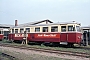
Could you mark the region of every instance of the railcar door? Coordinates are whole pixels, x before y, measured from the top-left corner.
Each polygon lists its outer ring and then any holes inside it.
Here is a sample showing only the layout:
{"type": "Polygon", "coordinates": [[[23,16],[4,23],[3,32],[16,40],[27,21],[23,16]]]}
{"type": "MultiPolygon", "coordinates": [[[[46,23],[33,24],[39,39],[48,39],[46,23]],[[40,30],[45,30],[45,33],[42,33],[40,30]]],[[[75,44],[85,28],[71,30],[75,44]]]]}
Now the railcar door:
{"type": "Polygon", "coordinates": [[[61,39],[59,40],[62,42],[67,42],[68,36],[68,34],[64,32],[62,32],[60,36],[61,39]]]}
{"type": "Polygon", "coordinates": [[[60,39],[60,44],[67,44],[68,35],[66,31],[66,26],[61,26],[61,30],[60,39]]]}

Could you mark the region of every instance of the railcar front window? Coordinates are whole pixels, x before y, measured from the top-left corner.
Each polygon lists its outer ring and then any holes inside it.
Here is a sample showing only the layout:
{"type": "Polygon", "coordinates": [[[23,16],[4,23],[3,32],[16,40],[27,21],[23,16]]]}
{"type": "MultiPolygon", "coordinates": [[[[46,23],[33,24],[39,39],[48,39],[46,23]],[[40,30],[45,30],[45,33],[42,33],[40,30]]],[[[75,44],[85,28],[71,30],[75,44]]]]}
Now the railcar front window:
{"type": "Polygon", "coordinates": [[[11,33],[11,31],[8,32],[11,33]]]}
{"type": "Polygon", "coordinates": [[[61,31],[64,32],[66,31],[66,26],[61,26],[61,31]]]}
{"type": "Polygon", "coordinates": [[[35,27],[35,32],[40,32],[40,27],[36,28],[35,27]]]}
{"type": "Polygon", "coordinates": [[[24,31],[24,29],[20,29],[20,33],[23,33],[24,31]]]}
{"type": "Polygon", "coordinates": [[[43,27],[43,32],[48,32],[48,27],[43,27]]]}
{"type": "Polygon", "coordinates": [[[75,31],[75,27],[71,26],[68,26],[68,31],[75,31]]]}
{"type": "Polygon", "coordinates": [[[79,32],[81,32],[80,26],[76,26],[76,30],[79,32]]]}
{"type": "Polygon", "coordinates": [[[14,29],[12,29],[12,33],[14,33],[14,29]]]}
{"type": "Polygon", "coordinates": [[[18,33],[18,29],[15,29],[15,33],[18,33]]]}
{"type": "Polygon", "coordinates": [[[51,32],[58,32],[58,26],[54,26],[52,27],[51,28],[51,32]]]}
{"type": "Polygon", "coordinates": [[[26,31],[29,32],[30,32],[30,28],[26,28],[26,31]]]}

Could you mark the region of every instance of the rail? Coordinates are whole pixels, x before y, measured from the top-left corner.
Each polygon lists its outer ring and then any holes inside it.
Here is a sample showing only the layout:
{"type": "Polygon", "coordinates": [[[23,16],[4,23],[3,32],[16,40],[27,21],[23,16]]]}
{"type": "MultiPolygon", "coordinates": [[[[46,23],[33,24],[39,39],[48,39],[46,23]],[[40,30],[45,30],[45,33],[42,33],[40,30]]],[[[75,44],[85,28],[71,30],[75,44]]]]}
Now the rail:
{"type": "Polygon", "coordinates": [[[20,46],[7,44],[0,44],[0,46],[7,47],[11,47],[15,48],[24,49],[36,51],[46,52],[50,53],[61,54],[67,55],[78,56],[83,57],[90,58],[90,54],[79,52],[66,51],[59,50],[49,49],[40,48],[32,47],[27,47],[23,45],[20,46]]]}
{"type": "Polygon", "coordinates": [[[19,60],[19,59],[15,57],[5,53],[1,53],[1,55],[10,59],[11,60],[17,60],[15,59],[19,60]]]}

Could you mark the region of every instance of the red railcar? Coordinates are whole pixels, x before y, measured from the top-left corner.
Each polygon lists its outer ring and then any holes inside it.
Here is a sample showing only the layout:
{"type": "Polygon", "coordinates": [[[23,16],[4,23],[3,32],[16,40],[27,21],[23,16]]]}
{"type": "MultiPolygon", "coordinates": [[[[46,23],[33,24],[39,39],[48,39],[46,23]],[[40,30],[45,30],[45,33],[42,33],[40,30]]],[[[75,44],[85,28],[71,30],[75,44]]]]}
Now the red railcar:
{"type": "Polygon", "coordinates": [[[3,40],[4,36],[3,34],[0,34],[0,40],[3,40]]]}
{"type": "Polygon", "coordinates": [[[30,41],[36,41],[49,42],[55,42],[68,43],[80,43],[81,41],[81,33],[79,32],[71,32],[61,33],[55,32],[57,33],[31,33],[28,39],[30,41]]]}
{"type": "Polygon", "coordinates": [[[61,23],[56,24],[52,23],[54,24],[50,24],[40,25],[42,24],[38,25],[34,25],[30,26],[32,25],[28,26],[22,28],[24,29],[15,27],[11,29],[11,33],[9,35],[9,40],[23,40],[24,36],[25,38],[24,33],[21,33],[21,30],[26,31],[27,31],[27,36],[26,36],[28,41],[31,42],[31,41],[36,42],[48,42],[52,43],[67,44],[71,44],[69,45],[77,44],[81,43],[82,38],[82,34],[80,30],[80,24],[79,23],[71,22],[73,23],[68,22],[70,23],[63,23],[59,24],[61,23]],[[14,33],[13,30],[16,30],[14,33]]]}
{"type": "Polygon", "coordinates": [[[4,36],[3,31],[4,30],[0,29],[0,40],[3,40],[4,36]]]}

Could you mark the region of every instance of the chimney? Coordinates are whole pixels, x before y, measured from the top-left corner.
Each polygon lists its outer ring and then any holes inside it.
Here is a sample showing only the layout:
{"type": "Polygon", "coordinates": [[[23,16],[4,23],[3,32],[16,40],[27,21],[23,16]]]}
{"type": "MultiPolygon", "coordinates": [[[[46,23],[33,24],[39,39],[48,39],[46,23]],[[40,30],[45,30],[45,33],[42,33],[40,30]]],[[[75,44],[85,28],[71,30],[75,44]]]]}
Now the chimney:
{"type": "Polygon", "coordinates": [[[15,20],[15,26],[18,26],[18,20],[15,20]]]}
{"type": "Polygon", "coordinates": [[[48,24],[48,20],[46,20],[46,24],[48,24]]]}

